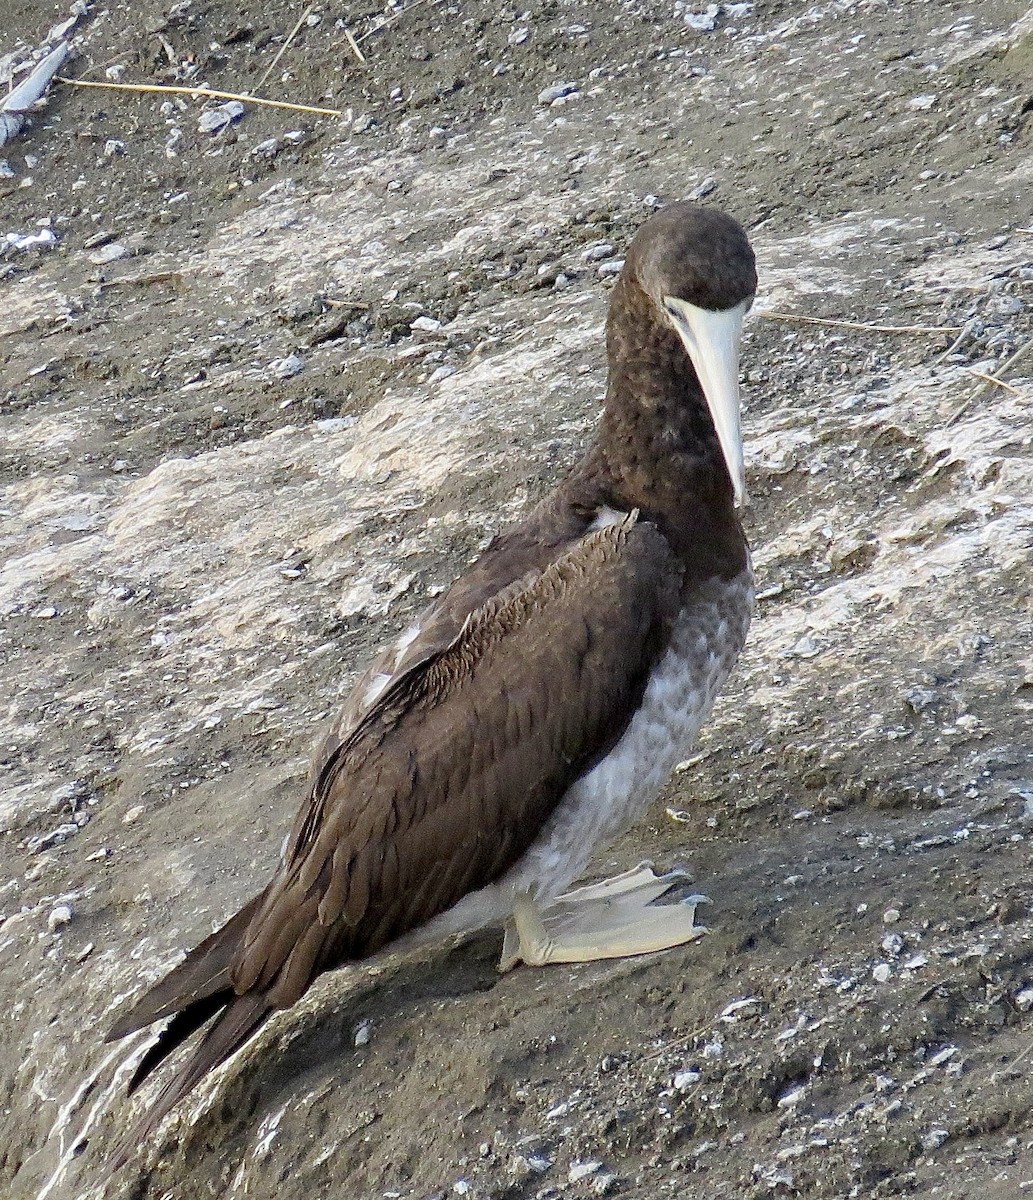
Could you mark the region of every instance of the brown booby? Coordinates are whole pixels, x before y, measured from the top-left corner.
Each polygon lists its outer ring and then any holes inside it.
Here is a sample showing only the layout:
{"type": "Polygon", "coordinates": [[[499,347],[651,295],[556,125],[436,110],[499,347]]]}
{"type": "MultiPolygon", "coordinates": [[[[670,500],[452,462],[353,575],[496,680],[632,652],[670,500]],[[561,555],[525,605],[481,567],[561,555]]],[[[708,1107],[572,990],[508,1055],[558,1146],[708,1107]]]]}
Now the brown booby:
{"type": "Polygon", "coordinates": [[[584,961],[660,950],[696,939],[695,902],[652,904],[673,882],[644,866],[608,881],[567,892],[596,848],[636,821],[689,750],[747,636],[753,597],[751,562],[737,511],[745,494],[737,375],[742,322],[756,289],[754,255],[741,225],[719,211],[679,202],[651,217],[633,239],[610,303],[607,325],[608,387],[599,433],[579,465],[523,521],[496,537],[480,557],[364,674],[320,747],[305,798],[275,873],[264,889],[138,1001],[107,1035],[113,1041],[162,1018],[173,1018],[136,1070],[130,1092],[195,1031],[215,1019],[187,1062],[168,1082],[126,1140],[135,1145],[204,1077],[248,1041],[272,1014],[297,1002],[319,973],[490,924],[505,925],[502,966],[584,961]]]}

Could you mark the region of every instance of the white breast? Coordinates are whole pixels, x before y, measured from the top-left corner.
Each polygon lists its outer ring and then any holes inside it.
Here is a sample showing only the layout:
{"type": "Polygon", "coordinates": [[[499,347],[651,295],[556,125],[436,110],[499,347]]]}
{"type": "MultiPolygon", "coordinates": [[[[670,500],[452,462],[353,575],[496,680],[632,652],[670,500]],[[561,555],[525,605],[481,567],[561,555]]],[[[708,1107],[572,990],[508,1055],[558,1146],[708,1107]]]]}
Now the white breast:
{"type": "Polygon", "coordinates": [[[453,908],[430,921],[413,940],[420,942],[502,921],[510,915],[514,896],[534,886],[537,899],[545,901],[561,893],[582,873],[595,849],[618,835],[640,817],[660,791],[676,764],[690,754],[700,729],[745,640],[753,604],[753,571],[750,567],[729,583],[711,582],[683,610],[673,632],[671,643],[654,671],[639,708],[616,747],[570,789],[529,850],[497,883],[465,897],[453,908]]]}
{"type": "Polygon", "coordinates": [[[539,896],[558,895],[583,871],[596,847],[610,841],[636,821],[659,793],[676,764],[690,754],[700,730],[743,645],[754,601],[751,569],[728,584],[711,584],[704,595],[683,610],[668,648],[653,673],[640,706],[620,741],[592,770],[573,785],[540,836],[506,878],[517,890],[536,883],[539,896]]]}

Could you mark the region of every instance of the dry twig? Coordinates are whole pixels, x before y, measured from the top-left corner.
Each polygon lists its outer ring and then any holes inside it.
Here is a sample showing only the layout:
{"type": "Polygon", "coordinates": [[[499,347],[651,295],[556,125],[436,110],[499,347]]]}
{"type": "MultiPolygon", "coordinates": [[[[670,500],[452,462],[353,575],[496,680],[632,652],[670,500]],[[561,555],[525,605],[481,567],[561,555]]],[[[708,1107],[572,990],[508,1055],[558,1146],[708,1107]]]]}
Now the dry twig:
{"type": "Polygon", "coordinates": [[[956,335],[961,332],[961,327],[933,326],[892,326],[854,322],[842,320],[818,318],[795,314],[789,314],[771,310],[758,312],[757,315],[764,318],[829,327],[842,328],[871,332],[905,334],[909,333],[926,334],[943,334],[956,335]]]}
{"type": "Polygon", "coordinates": [[[345,37],[348,42],[350,48],[360,63],[366,63],[366,58],[349,28],[345,27],[344,31],[345,37]]]}
{"type": "Polygon", "coordinates": [[[314,7],[310,5],[304,10],[259,81],[257,87],[261,88],[275,68],[308,17],[314,7]]]}
{"type": "Polygon", "coordinates": [[[445,0],[413,0],[415,1],[402,9],[394,15],[355,39],[358,44],[380,32],[417,7],[428,2],[435,6],[445,2],[445,0]]]}
{"type": "Polygon", "coordinates": [[[971,368],[966,368],[970,374],[980,379],[989,383],[1003,388],[1018,396],[1022,395],[1021,391],[1003,380],[993,375],[971,368]]]}
{"type": "Polygon", "coordinates": [[[1033,347],[1033,338],[1018,349],[998,370],[996,376],[985,375],[972,369],[972,374],[979,376],[985,381],[967,398],[963,402],[946,423],[946,427],[951,427],[959,420],[973,402],[988,390],[988,386],[999,385],[1021,396],[1023,394],[999,378],[1004,375],[1016,365],[1033,347]]]}
{"type": "Polygon", "coordinates": [[[965,323],[957,337],[952,344],[933,360],[934,364],[938,364],[956,352],[974,329],[977,322],[974,317],[965,323]]]}
{"type": "Polygon", "coordinates": [[[143,84],[129,84],[99,81],[77,80],[64,77],[57,77],[58,82],[78,87],[97,88],[147,93],[177,94],[224,100],[234,100],[263,106],[337,117],[344,116],[343,112],[339,110],[267,99],[245,94],[233,93],[202,87],[143,84]]]}

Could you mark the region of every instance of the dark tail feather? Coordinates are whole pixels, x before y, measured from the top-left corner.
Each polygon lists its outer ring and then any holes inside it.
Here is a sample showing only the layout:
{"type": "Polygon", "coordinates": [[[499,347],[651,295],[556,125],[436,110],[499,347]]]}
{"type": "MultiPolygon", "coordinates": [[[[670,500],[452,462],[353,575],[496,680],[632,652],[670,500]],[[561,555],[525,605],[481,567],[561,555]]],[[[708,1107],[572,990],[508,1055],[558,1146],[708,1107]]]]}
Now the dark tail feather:
{"type": "Polygon", "coordinates": [[[113,1169],[123,1166],[139,1144],[154,1132],[171,1109],[205,1077],[223,1063],[261,1028],[274,1010],[262,994],[250,993],[235,997],[232,993],[217,998],[213,995],[198,1001],[178,1015],[156,1044],[145,1057],[133,1079],[133,1088],[221,1005],[227,1006],[184,1066],[161,1090],[155,1100],[114,1149],[113,1169]],[[164,1039],[175,1030],[172,1039],[163,1046],[164,1039]],[[143,1066],[153,1054],[153,1059],[144,1071],[143,1066]]]}
{"type": "Polygon", "coordinates": [[[197,1083],[234,1053],[263,1024],[273,1010],[262,994],[248,993],[238,996],[231,985],[232,966],[251,918],[263,898],[260,894],[205,940],[140,999],[133,1008],[114,1025],[105,1040],[115,1041],[160,1019],[172,1016],[171,1022],[145,1054],[129,1083],[129,1095],[174,1051],[218,1013],[217,1019],[181,1070],[168,1081],[152,1104],[115,1148],[112,1156],[114,1170],[125,1163],[141,1141],[153,1132],[167,1114],[197,1083]]]}
{"type": "Polygon", "coordinates": [[[230,970],[245,931],[263,896],[259,895],[254,898],[227,922],[190,952],[184,960],[144,995],[130,1011],[117,1022],[106,1036],[106,1041],[117,1040],[162,1018],[179,1014],[166,1034],[189,1012],[195,1012],[192,1024],[169,1049],[166,1054],[217,1011],[221,1004],[204,1007],[204,1015],[195,1015],[202,1010],[200,1006],[218,993],[226,993],[221,1003],[227,1003],[231,995],[230,970]]]}
{"type": "Polygon", "coordinates": [[[233,996],[232,989],[226,989],[192,1002],[175,1016],[144,1055],[127,1087],[127,1095],[132,1095],[151,1073],[185,1041],[214,1015],[231,1003],[233,996]]]}

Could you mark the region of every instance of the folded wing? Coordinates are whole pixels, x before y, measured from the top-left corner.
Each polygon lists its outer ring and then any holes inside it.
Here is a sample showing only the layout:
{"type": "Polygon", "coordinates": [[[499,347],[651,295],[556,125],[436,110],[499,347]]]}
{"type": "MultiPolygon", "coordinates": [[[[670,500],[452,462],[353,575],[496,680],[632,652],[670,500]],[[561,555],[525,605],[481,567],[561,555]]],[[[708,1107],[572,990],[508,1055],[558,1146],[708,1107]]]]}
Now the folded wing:
{"type": "MultiPolygon", "coordinates": [[[[171,1081],[132,1138],[143,1136],[203,1076],[236,1050],[274,1010],[294,1003],[321,971],[362,960],[502,876],[527,850],[574,780],[612,748],[630,720],[664,644],[677,602],[679,571],[666,541],[656,528],[632,515],[556,547],[548,562],[515,562],[506,584],[467,612],[456,634],[443,646],[415,637],[393,674],[379,682],[375,703],[338,726],[295,822],[280,869],[264,891],[194,952],[118,1023],[111,1036],[121,1036],[160,1017],[179,1013],[142,1065],[135,1084],[218,1009],[223,1011],[180,1074],[171,1081]]],[[[455,596],[443,600],[455,624],[455,596]]]]}

